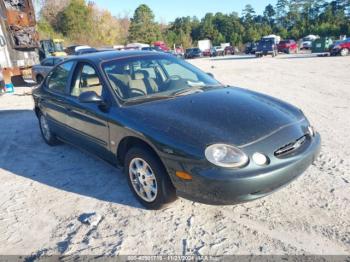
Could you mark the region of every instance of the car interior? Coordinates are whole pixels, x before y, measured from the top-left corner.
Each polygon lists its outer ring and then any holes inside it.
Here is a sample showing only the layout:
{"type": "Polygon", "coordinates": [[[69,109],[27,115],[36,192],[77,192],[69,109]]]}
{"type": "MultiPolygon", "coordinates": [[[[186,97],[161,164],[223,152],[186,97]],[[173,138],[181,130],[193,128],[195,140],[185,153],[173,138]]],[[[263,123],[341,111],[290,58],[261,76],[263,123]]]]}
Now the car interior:
{"type": "Polygon", "coordinates": [[[108,77],[112,86],[120,96],[121,98],[125,99],[134,97],[139,96],[146,96],[155,93],[159,92],[159,87],[161,83],[163,83],[165,78],[163,74],[153,64],[149,67],[143,66],[139,63],[130,63],[132,64],[117,65],[115,66],[107,72],[108,77]]]}
{"type": "Polygon", "coordinates": [[[189,81],[197,82],[199,80],[197,75],[180,65],[179,64],[164,60],[165,61],[148,60],[146,61],[130,61],[126,63],[116,63],[104,69],[107,75],[113,88],[122,99],[127,99],[142,96],[149,96],[149,95],[170,90],[174,90],[181,89],[187,86],[186,83],[189,81]]]}
{"type": "Polygon", "coordinates": [[[73,96],[78,97],[81,93],[89,91],[94,91],[97,95],[101,96],[102,94],[102,85],[98,76],[96,73],[95,69],[88,65],[84,65],[83,68],[77,69],[79,70],[71,92],[72,97],[73,96]]]}

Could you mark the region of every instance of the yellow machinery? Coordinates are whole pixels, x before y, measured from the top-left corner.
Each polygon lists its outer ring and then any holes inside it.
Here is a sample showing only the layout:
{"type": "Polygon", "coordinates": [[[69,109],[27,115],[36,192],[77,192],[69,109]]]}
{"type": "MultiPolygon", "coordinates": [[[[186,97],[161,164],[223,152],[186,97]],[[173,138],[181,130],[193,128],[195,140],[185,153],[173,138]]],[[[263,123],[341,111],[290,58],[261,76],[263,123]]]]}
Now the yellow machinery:
{"type": "Polygon", "coordinates": [[[64,45],[63,47],[64,40],[60,39],[50,39],[46,40],[41,40],[40,43],[40,49],[39,54],[40,60],[47,58],[45,57],[54,56],[67,56],[66,52],[64,52],[64,45]]]}

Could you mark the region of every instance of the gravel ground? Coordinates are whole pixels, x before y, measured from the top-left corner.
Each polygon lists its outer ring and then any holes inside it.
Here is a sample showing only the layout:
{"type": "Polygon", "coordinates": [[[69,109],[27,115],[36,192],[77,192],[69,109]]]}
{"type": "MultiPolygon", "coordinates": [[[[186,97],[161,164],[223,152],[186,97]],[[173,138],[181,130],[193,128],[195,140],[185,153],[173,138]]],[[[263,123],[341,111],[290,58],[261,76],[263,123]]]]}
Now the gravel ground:
{"type": "Polygon", "coordinates": [[[308,55],[282,55],[275,59],[269,57],[258,59],[247,56],[240,56],[190,61],[206,71],[212,73],[223,83],[247,88],[274,96],[294,104],[302,109],[323,137],[321,157],[297,181],[268,197],[251,203],[225,207],[209,206],[179,199],[165,210],[157,211],[145,211],[134,199],[128,188],[126,180],[119,170],[70,146],[48,147],[41,138],[37,121],[32,110],[33,105],[31,97],[25,94],[30,88],[19,88],[15,95],[0,95],[0,254],[30,255],[57,254],[73,255],[78,254],[112,255],[121,254],[133,255],[138,254],[216,255],[233,254],[350,254],[350,73],[350,57],[319,58],[308,55]]]}

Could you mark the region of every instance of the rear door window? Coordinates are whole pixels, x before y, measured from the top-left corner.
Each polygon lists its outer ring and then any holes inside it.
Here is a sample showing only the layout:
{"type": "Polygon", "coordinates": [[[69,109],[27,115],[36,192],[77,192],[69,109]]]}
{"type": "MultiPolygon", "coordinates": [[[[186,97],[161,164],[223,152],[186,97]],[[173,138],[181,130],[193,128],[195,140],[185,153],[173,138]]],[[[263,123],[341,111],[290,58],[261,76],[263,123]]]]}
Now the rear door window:
{"type": "Polygon", "coordinates": [[[72,62],[67,62],[58,66],[52,71],[50,73],[48,77],[47,84],[48,89],[55,92],[64,94],[66,93],[66,89],[70,76],[71,71],[73,68],[74,62],[70,61],[72,62]]]}

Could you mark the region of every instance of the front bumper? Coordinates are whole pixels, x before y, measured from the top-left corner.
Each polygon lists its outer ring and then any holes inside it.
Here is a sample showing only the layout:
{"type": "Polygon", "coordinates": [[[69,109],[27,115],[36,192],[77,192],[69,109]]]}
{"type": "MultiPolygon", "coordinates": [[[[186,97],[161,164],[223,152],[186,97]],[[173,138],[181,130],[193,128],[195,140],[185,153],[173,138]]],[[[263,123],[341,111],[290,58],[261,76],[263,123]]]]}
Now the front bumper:
{"type": "Polygon", "coordinates": [[[261,167],[260,170],[252,170],[248,168],[239,170],[234,170],[214,168],[204,169],[192,169],[193,181],[176,183],[177,193],[180,196],[193,201],[214,205],[230,205],[255,200],[264,197],[285,186],[300,176],[315,160],[319,155],[321,144],[321,138],[318,133],[310,141],[305,150],[297,156],[281,163],[274,163],[267,167],[261,167]]]}

